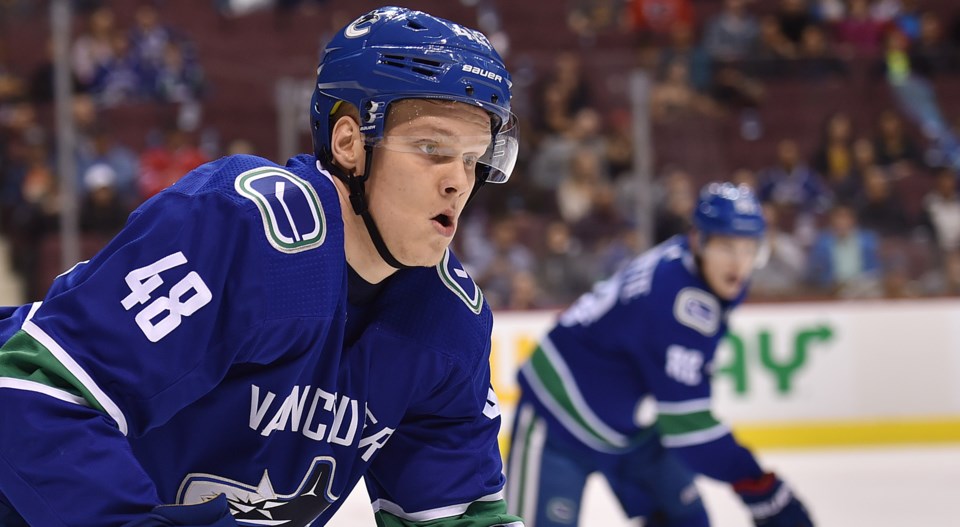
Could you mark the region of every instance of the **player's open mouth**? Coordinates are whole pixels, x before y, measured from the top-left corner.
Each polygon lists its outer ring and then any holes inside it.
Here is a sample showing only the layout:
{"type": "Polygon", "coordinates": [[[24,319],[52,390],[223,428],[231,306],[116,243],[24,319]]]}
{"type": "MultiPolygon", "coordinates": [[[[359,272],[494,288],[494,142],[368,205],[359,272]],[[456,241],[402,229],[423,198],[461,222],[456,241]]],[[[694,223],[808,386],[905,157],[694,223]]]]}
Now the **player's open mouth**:
{"type": "Polygon", "coordinates": [[[432,218],[435,227],[440,234],[446,237],[452,237],[456,230],[456,223],[452,215],[440,213],[432,218]]]}
{"type": "Polygon", "coordinates": [[[452,219],[448,215],[444,214],[439,214],[434,216],[433,220],[439,223],[445,227],[451,227],[453,224],[452,219]]]}

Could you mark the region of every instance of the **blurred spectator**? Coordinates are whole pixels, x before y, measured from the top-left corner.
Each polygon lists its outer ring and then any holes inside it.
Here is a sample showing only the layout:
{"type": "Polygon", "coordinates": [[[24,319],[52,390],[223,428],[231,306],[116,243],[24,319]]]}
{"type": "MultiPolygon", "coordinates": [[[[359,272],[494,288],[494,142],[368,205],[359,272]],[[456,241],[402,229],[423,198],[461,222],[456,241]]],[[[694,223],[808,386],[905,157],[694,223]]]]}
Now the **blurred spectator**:
{"type": "Polygon", "coordinates": [[[605,183],[597,186],[590,195],[590,204],[584,215],[571,225],[571,229],[576,237],[587,245],[587,248],[593,250],[615,239],[624,231],[630,227],[630,222],[624,213],[617,205],[616,195],[612,185],[605,183]]]}
{"type": "Polygon", "coordinates": [[[811,284],[829,293],[844,296],[873,296],[880,288],[879,274],[880,268],[878,239],[874,233],[858,228],[855,211],[845,205],[837,205],[829,212],[829,227],[819,234],[811,250],[808,271],[808,279],[811,284]]]}
{"type": "Polygon", "coordinates": [[[13,69],[8,63],[7,50],[3,42],[0,42],[0,109],[6,104],[19,100],[25,94],[26,86],[22,78],[13,69]]]}
{"type": "Polygon", "coordinates": [[[871,16],[869,0],[850,0],[849,14],[835,25],[835,36],[841,50],[849,54],[863,56],[872,56],[879,52],[882,43],[883,35],[887,28],[887,24],[871,16]]]}
{"type": "Polygon", "coordinates": [[[957,189],[957,177],[954,171],[950,169],[940,169],[937,174],[934,189],[924,196],[922,207],[922,217],[921,224],[932,233],[937,247],[941,254],[960,251],[960,196],[957,189]]]}
{"type": "Polygon", "coordinates": [[[853,171],[857,177],[860,177],[866,170],[874,165],[880,164],[878,160],[874,144],[868,137],[859,137],[854,141],[852,149],[853,155],[853,171]]]}
{"type": "Polygon", "coordinates": [[[513,285],[513,274],[523,272],[529,272],[534,269],[535,261],[533,253],[518,239],[518,234],[515,224],[507,217],[496,222],[490,228],[489,241],[490,245],[488,249],[478,256],[473,262],[477,281],[492,307],[502,307],[509,301],[513,285]]]}
{"type": "MultiPolygon", "coordinates": [[[[51,103],[54,98],[54,66],[53,59],[54,55],[53,42],[48,39],[45,45],[45,56],[44,61],[37,65],[32,71],[30,75],[29,92],[30,99],[37,104],[42,104],[51,103]]],[[[71,73],[71,80],[73,93],[85,93],[88,89],[88,85],[83,82],[75,73],[71,73]]]]}
{"type": "Polygon", "coordinates": [[[667,77],[669,68],[673,63],[681,63],[685,65],[688,71],[689,83],[695,90],[702,93],[707,91],[710,87],[711,77],[711,60],[706,51],[696,40],[693,27],[685,24],[679,24],[674,26],[670,34],[670,43],[661,50],[658,67],[657,78],[661,80],[667,77]]]}
{"type": "Polygon", "coordinates": [[[654,121],[670,121],[690,116],[718,116],[718,109],[710,98],[699,93],[692,86],[687,65],[683,62],[675,61],[667,66],[665,78],[654,86],[650,96],[651,115],[654,121]]]}
{"type": "Polygon", "coordinates": [[[116,188],[117,176],[114,170],[109,165],[100,163],[91,166],[84,175],[84,189],[86,194],[80,206],[80,227],[82,232],[102,236],[105,240],[113,237],[124,225],[129,211],[118,193],[116,188]]]}
{"type": "Polygon", "coordinates": [[[569,127],[572,116],[580,110],[589,106],[591,96],[579,56],[573,53],[558,53],[554,59],[552,71],[542,79],[538,91],[535,126],[541,131],[548,133],[562,133],[569,127]]]}
{"type": "Polygon", "coordinates": [[[847,10],[847,3],[843,0],[816,0],[813,10],[818,20],[829,23],[837,22],[841,20],[845,17],[847,10]]]}
{"type": "Polygon", "coordinates": [[[787,40],[798,46],[802,43],[804,32],[815,22],[809,11],[806,0],[781,0],[776,15],[780,30],[787,40]]]}
{"type": "Polygon", "coordinates": [[[578,111],[569,127],[561,133],[548,135],[541,142],[538,149],[534,152],[530,167],[530,179],[537,189],[549,192],[551,195],[555,193],[561,181],[570,179],[575,153],[582,148],[590,150],[597,156],[601,171],[605,172],[603,161],[606,157],[606,143],[600,134],[601,126],[601,117],[593,108],[585,108],[578,111]]]}
{"type": "Polygon", "coordinates": [[[898,114],[892,110],[884,110],[878,118],[878,134],[875,143],[878,163],[884,166],[888,166],[900,163],[920,164],[922,160],[922,155],[921,151],[912,138],[908,135],[898,114]]]}
{"type": "Polygon", "coordinates": [[[143,66],[130,50],[129,42],[126,36],[120,33],[114,33],[111,37],[112,48],[113,52],[108,61],[101,64],[95,76],[91,92],[95,94],[100,105],[107,107],[115,106],[140,99],[143,95],[145,86],[149,85],[143,76],[143,66]]]}
{"type": "Polygon", "coordinates": [[[910,51],[909,42],[904,34],[897,31],[888,33],[884,68],[887,81],[902,110],[911,117],[929,139],[935,143],[935,149],[927,154],[928,164],[960,167],[960,143],[942,114],[934,89],[928,78],[931,68],[928,62],[922,57],[910,51]]]}
{"type": "Polygon", "coordinates": [[[248,154],[252,155],[256,154],[257,150],[250,140],[239,138],[233,140],[228,143],[226,151],[223,155],[230,156],[240,154],[248,154]]]}
{"type": "Polygon", "coordinates": [[[168,45],[175,42],[174,34],[171,28],[162,23],[158,9],[149,3],[144,2],[139,5],[135,12],[135,24],[129,36],[130,48],[137,62],[141,64],[148,84],[154,72],[160,67],[164,60],[164,56],[168,45]]]}
{"type": "Polygon", "coordinates": [[[918,0],[900,0],[901,7],[893,19],[894,24],[898,31],[912,41],[918,40],[921,32],[922,18],[922,13],[920,9],[918,0]]]}
{"type": "Polygon", "coordinates": [[[725,0],[723,10],[707,23],[704,39],[704,45],[709,55],[716,60],[729,62],[746,60],[756,50],[759,34],[759,24],[755,16],[748,12],[745,0],[725,0]]]}
{"type": "Polygon", "coordinates": [[[546,247],[544,253],[536,258],[536,273],[544,290],[549,293],[552,305],[561,306],[571,302],[590,287],[596,275],[593,269],[593,255],[586,252],[581,242],[572,236],[569,225],[561,221],[553,221],[547,226],[545,236],[546,247]]]}
{"type": "Polygon", "coordinates": [[[111,7],[103,6],[90,13],[86,20],[86,29],[80,33],[72,44],[71,59],[73,71],[80,83],[87,88],[92,87],[97,80],[99,73],[115,60],[115,49],[113,38],[117,31],[115,27],[115,14],[111,7]]]}
{"type": "Polygon", "coordinates": [[[687,233],[691,227],[690,221],[696,201],[695,189],[692,179],[685,171],[678,169],[673,169],[666,172],[658,182],[659,192],[656,192],[656,210],[654,218],[654,244],[658,244],[675,235],[687,233]]]}
{"type": "Polygon", "coordinates": [[[695,9],[690,0],[629,0],[629,16],[630,24],[634,31],[642,35],[652,35],[662,37],[670,35],[682,28],[689,30],[695,26],[695,9]]]}
{"type": "Polygon", "coordinates": [[[568,223],[572,225],[588,216],[591,212],[595,204],[595,195],[602,187],[609,186],[609,182],[601,171],[599,157],[596,152],[585,148],[579,148],[571,159],[571,169],[568,177],[561,181],[558,186],[556,196],[558,209],[562,218],[568,223]]]}
{"type": "Polygon", "coordinates": [[[762,202],[771,202],[779,206],[788,206],[804,213],[818,213],[823,211],[829,201],[829,193],[819,177],[801,158],[797,142],[791,139],[785,139],[779,142],[777,149],[777,163],[761,172],[758,194],[762,202]]]}
{"type": "Polygon", "coordinates": [[[729,180],[735,185],[743,185],[749,187],[756,195],[758,187],[757,175],[751,170],[745,168],[741,168],[734,171],[729,180]]]}
{"type": "Polygon", "coordinates": [[[165,188],[171,185],[184,175],[207,161],[202,151],[195,145],[190,143],[187,134],[175,128],[167,129],[165,144],[151,148],[143,152],[140,157],[140,171],[138,179],[138,184],[142,200],[146,200],[165,188]]]}
{"type": "MultiPolygon", "coordinates": [[[[715,101],[729,109],[740,111],[741,121],[745,117],[755,118],[755,116],[744,115],[742,111],[756,109],[761,103],[765,92],[763,86],[757,81],[751,78],[742,70],[733,66],[725,65],[718,69],[714,79],[714,83],[711,93],[715,101]]],[[[743,128],[743,122],[741,122],[742,135],[746,138],[754,136],[750,132],[744,133],[747,129],[743,128]]],[[[715,109],[710,109],[715,113],[715,109]]]]}
{"type": "Polygon", "coordinates": [[[155,76],[154,94],[160,101],[181,103],[194,102],[201,97],[204,87],[204,79],[202,70],[197,62],[184,56],[183,50],[178,44],[170,42],[165,49],[162,62],[158,66],[155,76]]]}
{"type": "Polygon", "coordinates": [[[758,196],[764,203],[769,202],[775,205],[785,229],[793,233],[803,246],[809,246],[814,240],[816,215],[822,212],[830,201],[830,192],[819,177],[800,157],[799,148],[794,140],[784,139],[777,146],[777,164],[762,171],[759,176],[758,196]]]}
{"type": "Polygon", "coordinates": [[[796,58],[798,54],[797,46],[783,35],[775,15],[765,15],[760,19],[759,32],[759,48],[756,56],[762,63],[763,71],[769,74],[782,73],[782,68],[777,68],[779,61],[796,58]]]}
{"type": "Polygon", "coordinates": [[[622,0],[568,0],[571,5],[569,9],[567,18],[568,26],[573,32],[581,37],[581,42],[585,44],[591,44],[598,33],[609,31],[616,25],[621,25],[625,26],[628,22],[622,18],[621,13],[623,9],[622,0]]]}
{"type": "Polygon", "coordinates": [[[548,308],[550,304],[542,289],[538,283],[536,275],[529,271],[519,271],[512,274],[509,296],[503,308],[511,310],[534,310],[548,308]]]}
{"type": "Polygon", "coordinates": [[[878,21],[887,22],[892,22],[900,12],[902,8],[900,0],[874,0],[870,7],[871,16],[878,21]]]}
{"type": "Polygon", "coordinates": [[[930,75],[945,74],[956,71],[956,52],[944,38],[943,29],[940,18],[936,13],[928,12],[921,15],[920,22],[920,31],[918,39],[913,45],[913,53],[924,61],[930,69],[930,75]]]}
{"type": "Polygon", "coordinates": [[[618,183],[628,179],[632,172],[634,163],[633,156],[632,114],[627,109],[617,109],[610,114],[608,120],[608,127],[604,142],[606,147],[605,156],[609,175],[618,183]]]}
{"type": "Polygon", "coordinates": [[[765,265],[753,272],[751,279],[751,295],[767,299],[778,298],[785,298],[799,294],[804,284],[806,269],[806,256],[802,247],[795,237],[781,229],[776,207],[771,204],[764,204],[763,210],[767,223],[767,228],[765,241],[769,255],[765,265]]]}
{"type": "Polygon", "coordinates": [[[625,226],[612,236],[607,237],[600,246],[595,249],[596,269],[598,276],[609,276],[623,268],[631,259],[639,255],[644,249],[649,247],[649,241],[634,227],[625,226]]]}
{"type": "Polygon", "coordinates": [[[830,48],[827,37],[822,28],[815,25],[809,25],[803,31],[794,70],[802,79],[817,80],[845,76],[847,72],[847,67],[833,52],[830,48]]]}
{"type": "Polygon", "coordinates": [[[905,237],[909,232],[911,224],[904,211],[904,207],[898,195],[891,191],[891,185],[887,175],[883,168],[874,166],[863,173],[863,192],[857,203],[858,223],[864,228],[875,232],[884,237],[905,237]]]}
{"type": "Polygon", "coordinates": [[[828,118],[822,131],[821,144],[813,157],[813,168],[822,176],[825,183],[830,189],[834,200],[845,202],[850,202],[858,195],[860,188],[858,176],[854,169],[854,158],[852,144],[852,123],[848,114],[841,112],[836,112],[828,118]]]}
{"type": "Polygon", "coordinates": [[[25,294],[27,298],[41,298],[41,292],[37,289],[36,276],[39,266],[40,242],[48,235],[56,232],[59,228],[59,217],[61,210],[61,199],[58,181],[52,166],[52,159],[45,143],[41,141],[34,143],[27,147],[21,174],[15,178],[19,181],[19,199],[12,213],[12,237],[11,241],[14,267],[24,278],[26,289],[25,294]]]}
{"type": "Polygon", "coordinates": [[[86,172],[95,166],[108,166],[112,171],[112,186],[115,192],[123,202],[129,206],[139,201],[139,192],[137,186],[138,157],[131,149],[117,141],[113,133],[106,127],[100,127],[91,134],[91,140],[80,144],[78,150],[78,172],[84,181],[86,177],[86,172]]]}

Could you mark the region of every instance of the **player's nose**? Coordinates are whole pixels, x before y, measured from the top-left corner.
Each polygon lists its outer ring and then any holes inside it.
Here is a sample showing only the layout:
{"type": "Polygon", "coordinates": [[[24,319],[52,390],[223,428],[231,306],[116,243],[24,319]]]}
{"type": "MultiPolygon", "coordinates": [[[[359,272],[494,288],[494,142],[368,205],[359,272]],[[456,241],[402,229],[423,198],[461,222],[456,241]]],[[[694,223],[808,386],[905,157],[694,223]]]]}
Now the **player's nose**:
{"type": "Polygon", "coordinates": [[[455,162],[447,164],[449,168],[445,171],[441,186],[445,195],[459,195],[469,191],[474,177],[473,170],[468,168],[464,163],[455,162]]]}

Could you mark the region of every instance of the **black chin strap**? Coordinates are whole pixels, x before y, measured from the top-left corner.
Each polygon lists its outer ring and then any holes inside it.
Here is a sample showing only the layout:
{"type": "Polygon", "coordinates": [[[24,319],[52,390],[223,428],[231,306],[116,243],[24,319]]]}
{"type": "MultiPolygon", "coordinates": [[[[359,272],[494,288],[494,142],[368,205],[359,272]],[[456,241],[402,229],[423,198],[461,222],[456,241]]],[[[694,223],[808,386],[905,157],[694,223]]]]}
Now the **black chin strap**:
{"type": "Polygon", "coordinates": [[[386,244],[369,210],[365,194],[365,184],[372,165],[373,147],[365,144],[365,165],[367,174],[361,175],[349,175],[332,162],[329,171],[347,184],[350,193],[349,200],[354,213],[361,216],[371,239],[380,257],[390,266],[396,269],[405,269],[410,267],[398,261],[392,254],[386,244]]]}

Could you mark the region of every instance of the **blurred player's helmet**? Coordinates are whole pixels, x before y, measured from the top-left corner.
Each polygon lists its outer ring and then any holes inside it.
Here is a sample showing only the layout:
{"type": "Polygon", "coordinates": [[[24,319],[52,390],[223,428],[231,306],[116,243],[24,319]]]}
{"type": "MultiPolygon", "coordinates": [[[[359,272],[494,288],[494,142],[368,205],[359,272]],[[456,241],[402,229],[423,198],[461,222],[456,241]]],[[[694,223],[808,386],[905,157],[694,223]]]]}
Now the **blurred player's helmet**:
{"type": "Polygon", "coordinates": [[[693,222],[696,229],[705,236],[718,235],[748,237],[760,237],[764,235],[766,226],[760,202],[749,188],[743,185],[736,186],[731,183],[710,183],[701,190],[694,214],[693,222]]]}
{"type": "Polygon", "coordinates": [[[412,98],[439,99],[462,102],[482,108],[490,114],[492,129],[489,146],[477,165],[477,187],[486,182],[501,183],[508,179],[516,161],[518,146],[516,120],[510,109],[510,77],[501,58],[484,35],[479,32],[422,12],[398,7],[383,7],[365,14],[344,28],[327,45],[319,66],[311,107],[311,123],[315,155],[327,166],[331,166],[331,117],[341,102],[349,102],[360,111],[360,129],[369,145],[374,146],[383,138],[385,118],[392,102],[412,98]]]}

